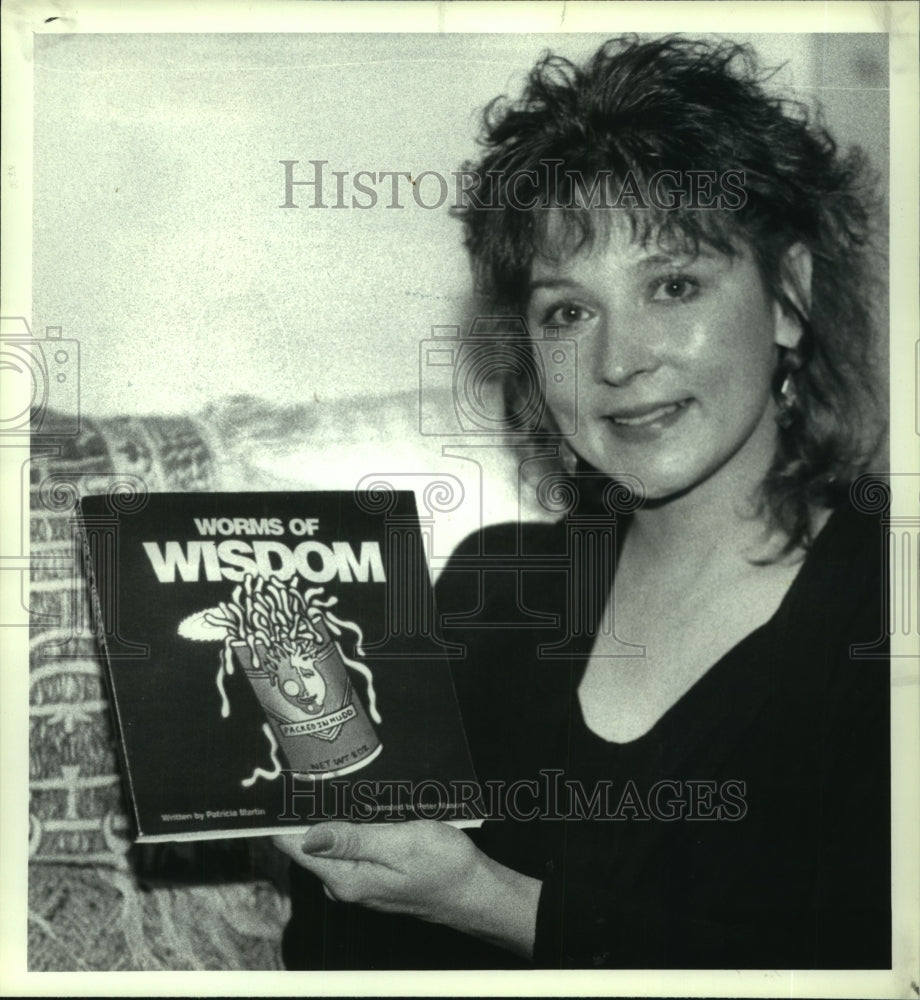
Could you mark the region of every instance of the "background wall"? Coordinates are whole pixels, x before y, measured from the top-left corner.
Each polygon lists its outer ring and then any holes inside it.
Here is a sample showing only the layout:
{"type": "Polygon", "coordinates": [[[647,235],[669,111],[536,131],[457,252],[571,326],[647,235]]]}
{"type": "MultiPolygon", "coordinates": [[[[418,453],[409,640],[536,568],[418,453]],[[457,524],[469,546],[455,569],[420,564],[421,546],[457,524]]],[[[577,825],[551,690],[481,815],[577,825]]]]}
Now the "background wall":
{"type": "MultiPolygon", "coordinates": [[[[458,225],[441,209],[419,208],[401,180],[402,209],[387,209],[388,188],[380,184],[378,204],[373,209],[312,210],[309,189],[297,188],[299,209],[283,209],[285,159],[299,160],[295,176],[309,176],[309,159],[328,160],[327,171],[451,171],[474,152],[478,108],[501,91],[515,93],[538,52],[548,47],[578,60],[595,49],[602,35],[86,35],[36,35],[35,70],[33,321],[36,332],[55,325],[81,344],[81,407],[86,414],[193,410],[220,396],[243,391],[292,403],[412,389],[418,384],[418,346],[433,325],[461,322],[467,299],[467,272],[458,225]]],[[[828,120],[843,141],[865,143],[887,176],[887,38],[883,35],[732,36],[755,42],[767,64],[787,63],[775,78],[776,87],[825,103],[828,120]]]]}

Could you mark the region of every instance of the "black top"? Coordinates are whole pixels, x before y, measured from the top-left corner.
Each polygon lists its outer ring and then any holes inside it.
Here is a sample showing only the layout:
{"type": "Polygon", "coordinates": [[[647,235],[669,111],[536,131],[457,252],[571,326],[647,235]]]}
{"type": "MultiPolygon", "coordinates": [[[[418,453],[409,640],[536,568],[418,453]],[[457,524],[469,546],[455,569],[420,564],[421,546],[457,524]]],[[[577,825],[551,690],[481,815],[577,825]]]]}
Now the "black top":
{"type": "MultiPolygon", "coordinates": [[[[576,693],[591,648],[591,607],[602,607],[612,578],[613,558],[602,559],[611,531],[601,520],[491,528],[468,539],[455,553],[436,590],[446,638],[465,643],[468,652],[455,663],[455,682],[477,772],[502,817],[470,833],[485,852],[510,867],[543,880],[533,964],[542,967],[707,968],[890,968],[890,751],[887,647],[883,644],[884,546],[880,520],[846,509],[833,513],[775,615],[726,654],[643,736],[626,744],[609,743],[586,727],[576,693]],[[851,645],[874,645],[868,657],[851,655],[851,645]]],[[[438,926],[327,902],[316,879],[296,867],[292,874],[293,917],[284,937],[284,957],[289,968],[513,968],[525,965],[511,954],[438,926]]]]}

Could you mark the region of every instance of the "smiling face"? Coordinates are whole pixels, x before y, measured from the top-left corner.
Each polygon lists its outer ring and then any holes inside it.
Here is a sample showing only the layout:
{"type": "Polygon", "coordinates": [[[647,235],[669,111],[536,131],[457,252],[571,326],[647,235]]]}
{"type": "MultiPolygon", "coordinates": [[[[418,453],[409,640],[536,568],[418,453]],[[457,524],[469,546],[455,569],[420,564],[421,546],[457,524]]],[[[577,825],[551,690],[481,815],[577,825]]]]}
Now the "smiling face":
{"type": "Polygon", "coordinates": [[[775,450],[777,432],[771,386],[779,346],[794,347],[801,333],[768,294],[749,250],[742,247],[733,258],[701,246],[698,254],[664,251],[652,241],[646,247],[633,240],[628,221],[613,219],[608,238],[559,261],[537,256],[532,267],[527,319],[532,332],[551,325],[578,345],[577,400],[547,383],[547,404],[561,426],[572,426],[577,405],[577,433],[568,440],[576,452],[606,475],[629,474],[642,480],[650,500],[662,500],[710,482],[738,497],[749,496],[761,483],[775,450]]]}
{"type": "Polygon", "coordinates": [[[290,676],[282,682],[282,692],[298,707],[310,714],[316,714],[322,710],[326,695],[327,687],[323,676],[316,667],[316,660],[312,650],[294,652],[290,657],[290,676]]]}

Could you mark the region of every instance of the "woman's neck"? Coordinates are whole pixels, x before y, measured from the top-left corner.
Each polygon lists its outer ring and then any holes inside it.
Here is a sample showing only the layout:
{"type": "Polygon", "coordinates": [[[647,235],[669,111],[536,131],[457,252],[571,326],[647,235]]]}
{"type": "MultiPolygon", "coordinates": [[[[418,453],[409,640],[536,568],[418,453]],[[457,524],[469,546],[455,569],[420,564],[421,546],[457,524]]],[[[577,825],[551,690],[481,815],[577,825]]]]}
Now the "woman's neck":
{"type": "Polygon", "coordinates": [[[718,502],[692,503],[690,496],[648,503],[634,515],[628,537],[632,555],[640,555],[661,567],[684,567],[698,572],[701,567],[717,561],[748,561],[762,557],[767,550],[777,546],[782,549],[781,541],[770,542],[770,533],[765,518],[756,511],[753,499],[745,501],[724,497],[718,502]]]}
{"type": "Polygon", "coordinates": [[[749,463],[747,468],[735,469],[730,481],[717,475],[686,492],[663,500],[648,501],[635,513],[629,536],[629,545],[632,553],[654,562],[659,568],[697,572],[709,565],[750,564],[758,560],[774,558],[785,548],[786,535],[772,526],[760,500],[760,490],[766,471],[761,463],[749,463]]]}

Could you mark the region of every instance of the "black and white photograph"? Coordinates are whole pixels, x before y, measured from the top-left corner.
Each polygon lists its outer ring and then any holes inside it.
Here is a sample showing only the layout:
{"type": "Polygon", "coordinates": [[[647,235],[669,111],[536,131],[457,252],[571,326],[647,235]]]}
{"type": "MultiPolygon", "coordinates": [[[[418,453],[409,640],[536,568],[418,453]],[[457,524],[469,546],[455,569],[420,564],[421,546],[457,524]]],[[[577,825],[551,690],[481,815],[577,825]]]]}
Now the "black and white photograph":
{"type": "Polygon", "coordinates": [[[0,979],[4,995],[504,994],[915,997],[920,986],[918,819],[920,456],[918,317],[918,9],[911,3],[164,3],[10,3],[3,6],[4,75],[0,589],[2,804],[0,979]]]}

